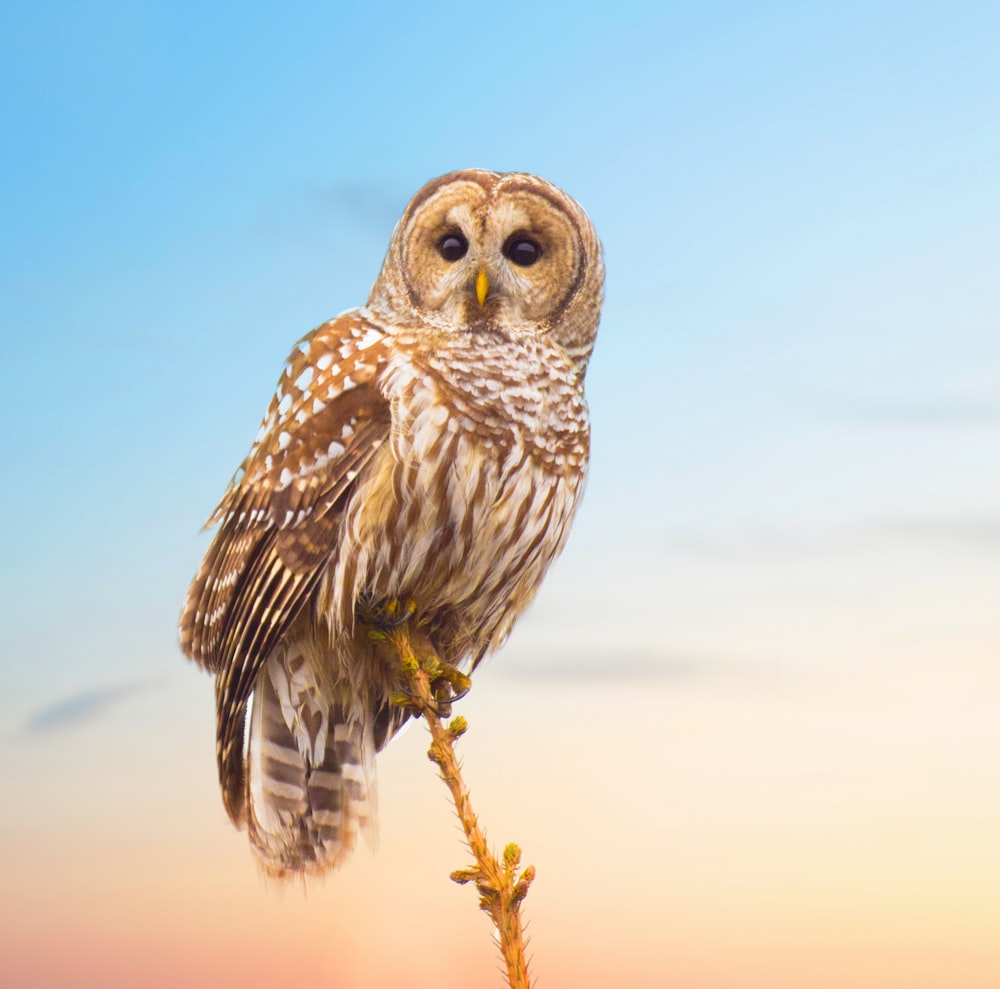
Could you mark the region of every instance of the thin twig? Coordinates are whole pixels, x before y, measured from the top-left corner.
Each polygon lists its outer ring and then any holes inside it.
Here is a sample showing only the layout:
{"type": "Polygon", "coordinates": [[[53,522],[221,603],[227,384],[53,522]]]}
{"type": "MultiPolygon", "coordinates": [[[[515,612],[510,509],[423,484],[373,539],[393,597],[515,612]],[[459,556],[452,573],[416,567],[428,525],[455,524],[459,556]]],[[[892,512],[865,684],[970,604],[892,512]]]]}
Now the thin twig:
{"type": "Polygon", "coordinates": [[[442,664],[430,643],[419,631],[404,625],[385,633],[401,661],[408,691],[396,696],[397,702],[418,712],[426,721],[433,740],[427,756],[438,765],[441,777],[448,786],[470,850],[477,865],[452,872],[451,879],[461,884],[474,882],[480,895],[480,908],[489,915],[497,931],[511,989],[530,989],[520,908],[535,874],[533,865],[520,870],[521,849],[512,842],[505,847],[501,863],[492,853],[472,807],[452,743],[467,730],[467,721],[461,716],[452,718],[446,727],[441,720],[451,712],[447,702],[450,689],[462,675],[442,664]]]}

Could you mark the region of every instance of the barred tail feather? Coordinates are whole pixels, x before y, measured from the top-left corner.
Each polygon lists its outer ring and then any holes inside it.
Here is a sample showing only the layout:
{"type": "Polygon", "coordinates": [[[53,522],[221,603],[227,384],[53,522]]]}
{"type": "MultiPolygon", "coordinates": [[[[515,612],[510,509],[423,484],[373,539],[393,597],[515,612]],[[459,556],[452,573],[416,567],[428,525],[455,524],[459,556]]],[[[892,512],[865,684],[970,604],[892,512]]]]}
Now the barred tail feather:
{"type": "Polygon", "coordinates": [[[262,670],[251,701],[246,775],[247,823],[252,846],[266,872],[276,875],[322,872],[339,866],[354,848],[359,832],[375,828],[377,807],[374,760],[375,748],[371,720],[361,711],[346,711],[342,704],[329,701],[301,652],[292,644],[277,647],[262,670]]]}

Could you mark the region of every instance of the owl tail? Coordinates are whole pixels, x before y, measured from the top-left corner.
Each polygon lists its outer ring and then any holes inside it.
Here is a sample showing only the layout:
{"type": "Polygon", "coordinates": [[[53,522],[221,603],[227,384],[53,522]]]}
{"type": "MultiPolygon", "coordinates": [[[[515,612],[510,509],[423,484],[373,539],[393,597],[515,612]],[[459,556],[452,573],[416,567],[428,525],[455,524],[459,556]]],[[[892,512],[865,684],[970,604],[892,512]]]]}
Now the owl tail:
{"type": "Polygon", "coordinates": [[[277,647],[262,670],[252,699],[245,775],[247,822],[252,847],[267,873],[279,876],[295,873],[317,873],[337,867],[350,855],[362,830],[375,827],[377,808],[373,732],[370,720],[360,711],[346,712],[342,704],[329,702],[302,653],[292,644],[277,647]]]}

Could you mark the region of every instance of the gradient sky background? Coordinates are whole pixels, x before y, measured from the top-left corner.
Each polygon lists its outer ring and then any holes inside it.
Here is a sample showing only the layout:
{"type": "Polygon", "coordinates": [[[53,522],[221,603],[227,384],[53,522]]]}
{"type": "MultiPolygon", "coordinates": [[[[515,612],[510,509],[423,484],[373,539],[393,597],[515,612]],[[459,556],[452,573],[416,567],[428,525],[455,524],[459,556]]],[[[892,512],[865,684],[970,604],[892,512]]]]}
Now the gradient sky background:
{"type": "Polygon", "coordinates": [[[0,507],[6,521],[0,602],[0,981],[5,986],[461,987],[500,985],[487,922],[446,874],[467,861],[420,729],[409,730],[380,757],[382,841],[323,885],[279,890],[259,879],[243,837],[229,828],[215,786],[211,681],[180,657],[175,618],[208,538],[197,531],[249,446],[291,343],[315,324],[364,300],[399,212],[425,179],[461,166],[534,171],[562,185],[588,208],[607,249],[607,305],[588,383],[595,439],[589,489],[566,553],[507,647],[484,668],[462,710],[472,724],[462,749],[475,800],[496,845],[516,838],[539,873],[526,907],[540,986],[724,989],[983,989],[1000,985],[1000,14],[993,3],[485,5],[172,3],[23,4],[5,11],[0,39],[2,363],[10,395],[0,507]]]}

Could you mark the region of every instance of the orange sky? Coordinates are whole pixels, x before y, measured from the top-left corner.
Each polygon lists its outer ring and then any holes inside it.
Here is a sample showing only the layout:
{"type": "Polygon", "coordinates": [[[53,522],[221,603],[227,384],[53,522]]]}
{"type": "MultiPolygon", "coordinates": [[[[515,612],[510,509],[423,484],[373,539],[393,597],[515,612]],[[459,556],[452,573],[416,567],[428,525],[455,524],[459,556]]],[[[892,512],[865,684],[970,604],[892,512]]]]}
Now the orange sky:
{"type": "MultiPolygon", "coordinates": [[[[1000,787],[1000,723],[993,717],[1000,673],[983,661],[955,665],[944,680],[930,663],[907,666],[907,678],[855,668],[809,674],[777,666],[765,671],[719,669],[663,682],[585,685],[513,683],[497,665],[488,667],[464,705],[472,729],[461,743],[475,804],[495,844],[517,839],[539,874],[526,905],[538,984],[584,988],[618,984],[706,989],[923,989],[996,987],[1000,973],[1000,787]]],[[[362,849],[343,871],[309,889],[275,887],[258,876],[244,839],[227,824],[212,777],[208,680],[190,669],[108,713],[105,724],[39,738],[23,772],[9,759],[5,778],[17,812],[5,815],[0,981],[10,986],[267,986],[293,983],[339,987],[498,985],[488,925],[470,891],[449,883],[448,872],[467,863],[443,788],[424,756],[423,730],[409,729],[381,758],[381,845],[376,855],[362,849]],[[120,750],[121,734],[138,739],[135,748],[120,750]],[[68,745],[72,764],[89,770],[66,775],[68,745]]]]}

